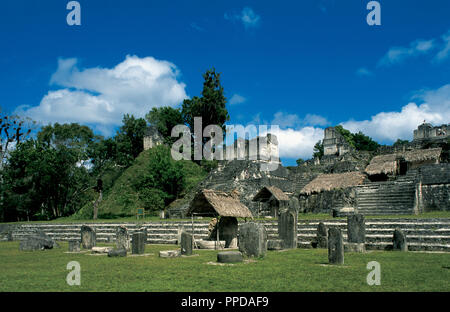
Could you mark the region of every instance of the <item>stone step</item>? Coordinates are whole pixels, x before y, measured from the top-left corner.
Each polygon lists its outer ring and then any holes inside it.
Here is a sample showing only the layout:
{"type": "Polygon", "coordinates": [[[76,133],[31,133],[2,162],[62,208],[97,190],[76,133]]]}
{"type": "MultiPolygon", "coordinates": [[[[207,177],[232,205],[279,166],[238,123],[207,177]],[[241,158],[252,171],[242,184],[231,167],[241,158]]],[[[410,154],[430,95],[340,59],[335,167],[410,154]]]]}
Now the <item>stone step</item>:
{"type": "MultiPolygon", "coordinates": [[[[367,244],[377,248],[391,244],[394,228],[401,228],[407,236],[412,248],[427,250],[443,250],[446,244],[450,244],[450,219],[399,219],[380,219],[376,220],[366,219],[366,234],[367,244]]],[[[147,244],[173,244],[177,242],[178,227],[182,226],[189,232],[192,226],[189,222],[179,223],[163,223],[158,222],[146,224],[132,224],[128,226],[130,234],[142,226],[147,229],[147,244]]],[[[38,229],[43,230],[56,240],[80,239],[80,232],[81,224],[59,225],[38,224],[18,226],[13,234],[13,239],[18,240],[38,229]]],[[[315,239],[318,222],[324,222],[326,226],[336,226],[342,229],[345,240],[347,223],[345,219],[336,220],[299,220],[298,225],[298,231],[299,247],[306,248],[311,248],[311,241],[315,239]]],[[[102,224],[94,227],[97,233],[97,242],[114,242],[116,229],[119,224],[102,224]]],[[[270,239],[278,239],[278,228],[276,220],[256,221],[264,224],[270,239]]],[[[194,224],[194,234],[196,239],[205,239],[208,232],[208,222],[199,223],[194,224]]],[[[6,240],[6,235],[2,235],[0,240],[6,240]]]]}
{"type": "MultiPolygon", "coordinates": [[[[417,229],[401,229],[407,235],[424,235],[431,236],[429,235],[444,236],[450,236],[450,229],[437,230],[417,229]]],[[[375,235],[392,235],[395,230],[390,228],[388,229],[371,229],[366,228],[366,234],[375,235]]],[[[318,229],[314,228],[309,229],[298,229],[299,236],[301,234],[311,234],[316,235],[318,229]]],[[[268,234],[272,234],[277,233],[276,231],[268,231],[268,234]]],[[[341,230],[343,234],[347,232],[346,228],[341,230]]]]}

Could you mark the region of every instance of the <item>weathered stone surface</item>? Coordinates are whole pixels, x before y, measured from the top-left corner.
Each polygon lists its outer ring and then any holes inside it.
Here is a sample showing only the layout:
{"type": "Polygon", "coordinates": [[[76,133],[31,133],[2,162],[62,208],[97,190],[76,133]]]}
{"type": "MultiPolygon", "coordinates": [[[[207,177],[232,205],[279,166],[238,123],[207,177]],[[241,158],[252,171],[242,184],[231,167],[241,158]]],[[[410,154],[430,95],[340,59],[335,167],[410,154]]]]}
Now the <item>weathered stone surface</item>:
{"type": "Polygon", "coordinates": [[[121,248],[117,249],[113,249],[108,252],[108,257],[126,257],[127,255],[127,250],[124,248],[121,248]]]}
{"type": "Polygon", "coordinates": [[[365,243],[365,220],[364,215],[360,214],[355,214],[347,217],[347,228],[348,242],[353,243],[365,243]]]}
{"type": "Polygon", "coordinates": [[[283,241],[278,239],[276,240],[268,240],[267,243],[267,249],[270,250],[279,250],[283,249],[283,241]]]}
{"type": "Polygon", "coordinates": [[[217,255],[217,261],[220,263],[236,263],[243,262],[243,256],[241,252],[237,251],[226,251],[222,252],[219,252],[217,255]]]}
{"type": "Polygon", "coordinates": [[[217,241],[199,240],[195,240],[196,244],[199,249],[223,249],[225,245],[225,241],[219,241],[217,244],[217,241]]]}
{"type": "Polygon", "coordinates": [[[83,248],[86,249],[92,249],[96,244],[96,234],[94,230],[91,227],[83,225],[81,228],[81,243],[83,248]]]}
{"type": "Polygon", "coordinates": [[[181,256],[181,251],[179,250],[169,250],[165,251],[160,251],[159,253],[159,257],[164,258],[170,258],[177,257],[181,256]]]}
{"type": "Polygon", "coordinates": [[[340,229],[338,229],[333,227],[328,230],[328,259],[330,264],[343,264],[344,262],[344,247],[342,234],[340,229]]]}
{"type": "Polygon", "coordinates": [[[184,255],[192,255],[193,249],[193,238],[192,234],[186,232],[182,232],[181,237],[181,254],[184,255]]]}
{"type": "Polygon", "coordinates": [[[344,251],[347,252],[357,252],[361,253],[365,252],[365,243],[344,243],[344,251]]]}
{"type": "Polygon", "coordinates": [[[405,234],[404,233],[404,232],[399,229],[395,229],[394,233],[393,234],[393,250],[406,251],[408,251],[407,239],[405,234]]]}
{"type": "Polygon", "coordinates": [[[265,228],[263,224],[251,222],[249,222],[241,225],[239,232],[239,249],[244,255],[248,256],[261,257],[265,256],[267,249],[267,233],[265,228]]]}
{"type": "Polygon", "coordinates": [[[224,240],[225,242],[225,247],[228,248],[236,248],[237,246],[238,223],[237,218],[233,217],[221,217],[218,224],[219,232],[219,240],[224,240]]]}
{"type": "Polygon", "coordinates": [[[295,211],[289,210],[281,211],[278,222],[278,231],[279,237],[282,241],[283,248],[287,249],[292,248],[297,248],[297,215],[295,211]]]}
{"type": "Polygon", "coordinates": [[[141,227],[137,229],[136,232],[140,232],[145,234],[145,238],[147,238],[147,228],[145,227],[141,227]]]}
{"type": "Polygon", "coordinates": [[[4,235],[6,233],[7,241],[13,241],[13,236],[12,234],[14,227],[9,225],[10,224],[0,224],[0,234],[4,235]]]}
{"type": "Polygon", "coordinates": [[[68,251],[71,252],[80,252],[80,241],[76,240],[70,240],[68,243],[68,251]]]}
{"type": "Polygon", "coordinates": [[[327,242],[328,240],[328,235],[327,228],[323,222],[320,222],[317,228],[317,238],[316,236],[317,244],[317,248],[327,248],[328,244],[327,242]]]}
{"type": "Polygon", "coordinates": [[[144,254],[145,250],[146,234],[141,232],[137,232],[132,235],[132,254],[144,254]]]}
{"type": "Polygon", "coordinates": [[[106,254],[110,252],[110,251],[114,249],[111,247],[92,247],[91,251],[93,252],[91,253],[100,253],[98,254],[106,253],[106,254]]]}
{"type": "Polygon", "coordinates": [[[130,248],[130,239],[127,228],[124,226],[118,226],[116,230],[116,248],[119,249],[124,249],[129,250],[130,248]]]}
{"type": "Polygon", "coordinates": [[[292,211],[296,213],[298,213],[300,208],[300,204],[298,198],[296,197],[290,197],[288,206],[290,211],[292,211]]]}
{"type": "Polygon", "coordinates": [[[46,235],[45,233],[39,231],[25,238],[25,239],[21,241],[19,246],[19,250],[24,251],[34,251],[38,250],[51,249],[55,247],[58,247],[55,241],[46,235]]]}

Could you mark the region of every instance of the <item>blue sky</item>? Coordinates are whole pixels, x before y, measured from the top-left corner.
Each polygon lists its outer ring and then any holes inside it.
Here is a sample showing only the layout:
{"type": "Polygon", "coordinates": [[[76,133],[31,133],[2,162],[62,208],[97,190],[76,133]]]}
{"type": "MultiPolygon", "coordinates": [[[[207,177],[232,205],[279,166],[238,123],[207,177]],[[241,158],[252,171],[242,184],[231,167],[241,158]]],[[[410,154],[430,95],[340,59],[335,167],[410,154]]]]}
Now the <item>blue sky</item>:
{"type": "Polygon", "coordinates": [[[280,152],[284,163],[291,164],[297,157],[310,158],[315,141],[322,138],[324,127],[341,124],[353,131],[361,130],[382,143],[392,143],[396,138],[411,139],[413,129],[425,119],[435,124],[450,123],[450,2],[445,0],[421,1],[411,0],[381,1],[381,26],[369,26],[366,22],[368,0],[348,1],[322,0],[288,1],[127,1],[81,0],[81,26],[67,26],[67,0],[25,1],[3,0],[0,10],[0,104],[3,111],[24,113],[41,122],[77,122],[90,125],[100,134],[111,135],[120,123],[122,112],[128,112],[141,116],[155,106],[180,104],[183,98],[199,95],[202,87],[202,73],[213,66],[220,72],[229,103],[230,124],[280,124],[280,152]]]}

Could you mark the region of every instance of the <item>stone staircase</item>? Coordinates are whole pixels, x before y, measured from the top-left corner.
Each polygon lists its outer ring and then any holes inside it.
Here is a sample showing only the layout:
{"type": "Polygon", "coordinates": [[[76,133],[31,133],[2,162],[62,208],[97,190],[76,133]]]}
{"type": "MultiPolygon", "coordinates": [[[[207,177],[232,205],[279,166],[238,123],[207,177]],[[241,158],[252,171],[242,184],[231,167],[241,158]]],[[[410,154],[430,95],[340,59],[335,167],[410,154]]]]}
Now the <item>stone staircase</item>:
{"type": "Polygon", "coordinates": [[[362,214],[367,215],[409,214],[414,214],[415,182],[416,171],[412,171],[394,181],[376,182],[367,183],[360,186],[356,187],[356,193],[357,211],[362,214]]]}
{"type": "MultiPolygon", "coordinates": [[[[450,252],[450,219],[366,219],[366,249],[384,250],[392,246],[392,239],[393,231],[398,228],[404,231],[407,236],[410,250],[433,251],[445,251],[450,252]]],[[[98,242],[115,242],[116,228],[120,225],[126,226],[131,234],[143,227],[147,229],[147,244],[176,244],[179,228],[184,227],[188,232],[192,232],[192,225],[190,221],[170,222],[151,222],[142,224],[126,223],[88,224],[95,229],[98,242]]],[[[82,224],[16,224],[12,234],[14,240],[19,240],[39,229],[57,241],[80,240],[80,231],[82,224]]],[[[343,232],[344,240],[347,240],[346,220],[326,220],[302,221],[298,222],[298,248],[311,248],[311,242],[315,240],[318,223],[323,221],[326,226],[339,227],[343,232]]],[[[209,221],[194,221],[194,238],[199,239],[207,239],[209,221]]],[[[274,239],[278,238],[277,220],[259,221],[264,224],[267,230],[269,239],[274,239]]],[[[2,234],[0,238],[3,242],[7,240],[7,234],[2,234]]]]}
{"type": "MultiPolygon", "coordinates": [[[[392,247],[392,239],[394,230],[397,228],[401,229],[406,234],[410,251],[443,251],[450,252],[450,219],[366,219],[366,249],[371,250],[384,250],[392,247]]],[[[298,248],[311,248],[311,242],[315,240],[317,233],[317,227],[319,222],[323,222],[328,228],[332,226],[341,228],[345,242],[347,239],[347,220],[306,221],[298,222],[298,248]]],[[[276,222],[275,224],[266,225],[270,237],[274,238],[277,234],[276,222]]]]}
{"type": "MultiPolygon", "coordinates": [[[[127,227],[130,235],[142,228],[146,228],[147,232],[147,244],[177,244],[178,229],[184,227],[187,231],[192,232],[192,224],[188,221],[181,222],[156,222],[140,224],[132,223],[85,224],[93,227],[96,232],[96,236],[97,242],[101,242],[106,243],[115,241],[116,233],[116,228],[121,225],[127,227]]],[[[80,240],[82,224],[24,224],[15,226],[12,234],[13,240],[21,240],[26,236],[38,230],[42,231],[57,241],[80,240]]],[[[194,238],[199,239],[206,238],[208,233],[208,222],[194,222],[194,238]]],[[[1,235],[0,240],[7,240],[7,235],[1,235]]]]}

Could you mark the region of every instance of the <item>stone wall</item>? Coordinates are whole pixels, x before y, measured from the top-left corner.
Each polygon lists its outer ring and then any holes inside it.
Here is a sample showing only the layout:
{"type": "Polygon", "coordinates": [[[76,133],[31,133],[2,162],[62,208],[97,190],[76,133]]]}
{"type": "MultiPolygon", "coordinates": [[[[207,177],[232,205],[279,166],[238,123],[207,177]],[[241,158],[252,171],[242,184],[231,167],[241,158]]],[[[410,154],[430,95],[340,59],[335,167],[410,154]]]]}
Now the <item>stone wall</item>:
{"type": "Polygon", "coordinates": [[[418,212],[439,211],[446,211],[450,210],[450,163],[442,163],[442,164],[422,166],[419,170],[419,182],[416,187],[416,209],[418,212]]]}
{"type": "Polygon", "coordinates": [[[326,213],[330,213],[334,210],[340,210],[343,208],[352,208],[356,207],[355,192],[354,188],[347,188],[345,189],[339,189],[328,191],[321,192],[316,194],[312,194],[308,196],[301,195],[299,198],[300,212],[326,213]]]}
{"type": "Polygon", "coordinates": [[[437,211],[450,211],[450,184],[440,184],[438,185],[422,185],[422,212],[437,211]]]}
{"type": "Polygon", "coordinates": [[[419,169],[420,178],[421,183],[426,185],[439,184],[450,184],[450,163],[441,163],[443,164],[429,165],[424,166],[419,169]]]}

